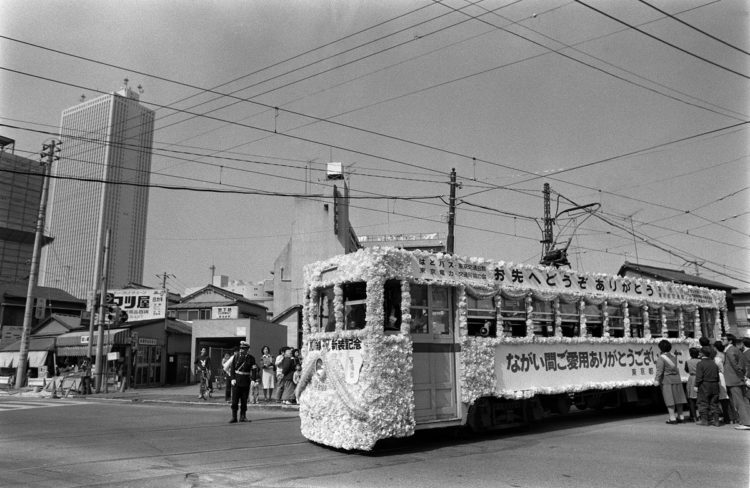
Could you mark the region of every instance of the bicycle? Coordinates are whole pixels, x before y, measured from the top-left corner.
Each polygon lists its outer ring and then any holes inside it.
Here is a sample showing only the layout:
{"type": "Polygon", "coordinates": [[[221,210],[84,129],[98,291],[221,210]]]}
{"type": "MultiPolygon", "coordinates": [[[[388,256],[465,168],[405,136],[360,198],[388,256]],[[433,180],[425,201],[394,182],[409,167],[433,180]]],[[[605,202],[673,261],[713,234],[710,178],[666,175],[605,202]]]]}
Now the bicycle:
{"type": "Polygon", "coordinates": [[[199,391],[199,398],[205,400],[212,397],[212,390],[213,389],[209,388],[210,372],[208,371],[199,371],[200,378],[199,391]]]}

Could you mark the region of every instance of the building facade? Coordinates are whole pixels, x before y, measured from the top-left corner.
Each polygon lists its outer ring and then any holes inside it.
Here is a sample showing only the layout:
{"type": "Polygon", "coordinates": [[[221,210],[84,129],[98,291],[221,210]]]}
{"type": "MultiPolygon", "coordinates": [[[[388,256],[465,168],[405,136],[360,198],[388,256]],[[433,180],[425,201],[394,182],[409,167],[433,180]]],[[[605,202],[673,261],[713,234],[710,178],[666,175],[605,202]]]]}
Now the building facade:
{"type": "MultiPolygon", "coordinates": [[[[35,234],[43,183],[43,170],[40,162],[28,159],[0,149],[0,281],[15,283],[27,282],[33,253],[35,234]]],[[[3,141],[13,141],[4,137],[3,141]]],[[[49,241],[45,239],[41,244],[45,244],[49,241]]]]}
{"type": "Polygon", "coordinates": [[[61,157],[52,167],[47,222],[47,227],[54,241],[43,250],[39,284],[60,288],[79,298],[86,298],[97,285],[97,257],[103,246],[107,230],[111,231],[108,259],[107,279],[110,288],[121,288],[129,282],[141,282],[143,275],[148,202],[154,122],[154,112],[139,103],[139,94],[126,86],[118,92],[91,99],[63,111],[61,122],[61,139],[63,143],[61,157]]]}

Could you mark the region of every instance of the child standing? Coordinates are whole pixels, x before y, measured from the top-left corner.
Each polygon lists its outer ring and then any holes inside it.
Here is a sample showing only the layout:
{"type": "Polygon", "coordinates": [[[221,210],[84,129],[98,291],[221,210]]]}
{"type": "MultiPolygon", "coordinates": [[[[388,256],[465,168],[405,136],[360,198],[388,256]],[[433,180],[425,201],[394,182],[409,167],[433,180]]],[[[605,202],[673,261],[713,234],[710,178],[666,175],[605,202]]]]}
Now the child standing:
{"type": "Polygon", "coordinates": [[[698,406],[700,418],[699,425],[706,426],[710,424],[716,426],[722,425],[719,419],[721,415],[721,409],[719,405],[719,371],[718,367],[712,358],[713,351],[710,346],[703,346],[700,351],[701,359],[696,368],[695,383],[698,389],[698,406]]]}
{"type": "Polygon", "coordinates": [[[250,395],[252,404],[257,404],[258,402],[260,386],[260,381],[261,377],[260,370],[255,363],[252,367],[250,374],[250,395]]]}
{"type": "Polygon", "coordinates": [[[690,421],[697,421],[698,419],[696,408],[697,398],[697,389],[695,385],[695,376],[696,366],[700,361],[699,357],[700,349],[696,347],[691,347],[689,350],[690,359],[686,361],[684,369],[689,375],[686,386],[688,403],[690,414],[690,421]]]}

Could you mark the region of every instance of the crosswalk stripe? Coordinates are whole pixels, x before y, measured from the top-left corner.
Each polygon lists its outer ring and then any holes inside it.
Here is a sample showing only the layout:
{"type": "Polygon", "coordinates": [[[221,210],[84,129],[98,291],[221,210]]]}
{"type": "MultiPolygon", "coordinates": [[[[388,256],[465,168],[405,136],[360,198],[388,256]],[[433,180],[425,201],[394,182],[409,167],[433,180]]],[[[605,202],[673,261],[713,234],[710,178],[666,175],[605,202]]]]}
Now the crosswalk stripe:
{"type": "Polygon", "coordinates": [[[6,411],[21,410],[39,408],[47,408],[67,406],[87,404],[91,404],[90,402],[69,400],[61,400],[39,401],[16,401],[0,402],[0,412],[6,411]]]}

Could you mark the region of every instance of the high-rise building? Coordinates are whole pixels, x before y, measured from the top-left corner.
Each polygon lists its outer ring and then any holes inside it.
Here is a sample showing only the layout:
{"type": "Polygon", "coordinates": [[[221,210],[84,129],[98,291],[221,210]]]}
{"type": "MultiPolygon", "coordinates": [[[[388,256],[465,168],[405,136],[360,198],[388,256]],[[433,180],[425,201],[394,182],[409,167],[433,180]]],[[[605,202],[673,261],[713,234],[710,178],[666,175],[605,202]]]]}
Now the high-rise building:
{"type": "MultiPolygon", "coordinates": [[[[6,151],[6,147],[13,147],[15,141],[0,135],[0,281],[20,284],[26,282],[29,275],[43,183],[43,169],[39,161],[18,156],[10,151],[6,151]]],[[[46,244],[48,240],[43,240],[41,244],[46,244]]]]}
{"type": "Polygon", "coordinates": [[[97,281],[97,257],[104,246],[107,230],[111,231],[108,259],[107,280],[109,288],[121,288],[131,282],[142,283],[154,122],[154,112],[139,103],[139,93],[126,86],[122,90],[85,101],[63,111],[61,121],[61,139],[63,143],[61,157],[52,167],[47,224],[48,234],[55,240],[43,250],[40,279],[40,285],[60,288],[79,298],[85,298],[95,289],[99,288],[97,281]]]}

